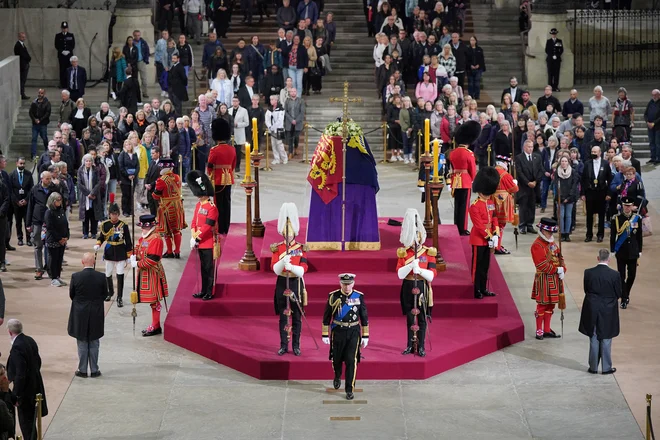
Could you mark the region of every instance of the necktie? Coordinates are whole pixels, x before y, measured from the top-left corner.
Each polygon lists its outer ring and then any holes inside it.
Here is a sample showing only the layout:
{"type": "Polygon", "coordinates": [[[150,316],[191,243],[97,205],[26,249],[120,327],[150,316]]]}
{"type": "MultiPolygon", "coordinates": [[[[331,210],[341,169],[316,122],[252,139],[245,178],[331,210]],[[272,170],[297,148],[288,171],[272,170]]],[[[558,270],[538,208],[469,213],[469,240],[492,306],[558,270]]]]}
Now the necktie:
{"type": "Polygon", "coordinates": [[[23,179],[23,173],[21,170],[19,173],[19,183],[22,187],[23,179]]]}
{"type": "Polygon", "coordinates": [[[528,155],[527,156],[528,161],[532,162],[531,161],[531,157],[532,156],[528,155]]]}
{"type": "Polygon", "coordinates": [[[73,74],[73,89],[76,90],[78,89],[77,84],[77,69],[74,69],[73,74]]]}

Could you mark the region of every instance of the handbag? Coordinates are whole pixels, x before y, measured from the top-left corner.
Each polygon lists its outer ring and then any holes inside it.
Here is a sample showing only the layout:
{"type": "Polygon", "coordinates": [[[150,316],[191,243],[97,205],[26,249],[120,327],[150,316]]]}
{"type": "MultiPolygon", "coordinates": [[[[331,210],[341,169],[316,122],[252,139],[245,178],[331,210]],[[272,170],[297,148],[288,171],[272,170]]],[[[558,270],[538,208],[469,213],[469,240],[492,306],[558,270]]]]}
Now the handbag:
{"type": "Polygon", "coordinates": [[[647,216],[642,218],[642,231],[643,237],[647,237],[653,235],[651,216],[647,216]]]}

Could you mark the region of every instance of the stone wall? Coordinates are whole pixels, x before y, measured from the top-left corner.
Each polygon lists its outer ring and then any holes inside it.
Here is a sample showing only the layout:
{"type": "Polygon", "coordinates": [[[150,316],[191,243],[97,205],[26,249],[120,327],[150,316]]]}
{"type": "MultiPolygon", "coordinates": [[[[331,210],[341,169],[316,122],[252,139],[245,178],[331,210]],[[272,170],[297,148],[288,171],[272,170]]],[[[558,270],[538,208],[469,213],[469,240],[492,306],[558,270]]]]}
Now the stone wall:
{"type": "Polygon", "coordinates": [[[19,58],[15,56],[11,56],[0,61],[0,150],[6,153],[21,103],[20,94],[19,58]]]}

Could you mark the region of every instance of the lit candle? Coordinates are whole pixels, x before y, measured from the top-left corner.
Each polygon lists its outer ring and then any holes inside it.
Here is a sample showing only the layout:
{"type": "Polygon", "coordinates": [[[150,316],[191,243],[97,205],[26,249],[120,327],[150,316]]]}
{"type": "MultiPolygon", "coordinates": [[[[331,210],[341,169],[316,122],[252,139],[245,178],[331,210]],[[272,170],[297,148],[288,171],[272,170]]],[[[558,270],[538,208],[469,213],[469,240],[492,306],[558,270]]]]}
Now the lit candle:
{"type": "Polygon", "coordinates": [[[245,143],[245,166],[246,168],[245,177],[244,181],[249,182],[251,181],[251,157],[250,159],[251,148],[249,143],[245,143]]]}
{"type": "Polygon", "coordinates": [[[258,152],[258,137],[257,124],[257,120],[256,118],[252,118],[252,124],[253,144],[253,148],[255,152],[258,152]]]}
{"type": "Polygon", "coordinates": [[[439,144],[439,140],[435,139],[433,143],[434,143],[433,156],[433,182],[436,183],[439,181],[439,151],[440,149],[439,144]]]}
{"type": "Polygon", "coordinates": [[[429,155],[430,143],[430,119],[426,118],[425,120],[424,137],[424,147],[425,155],[429,155]]]}

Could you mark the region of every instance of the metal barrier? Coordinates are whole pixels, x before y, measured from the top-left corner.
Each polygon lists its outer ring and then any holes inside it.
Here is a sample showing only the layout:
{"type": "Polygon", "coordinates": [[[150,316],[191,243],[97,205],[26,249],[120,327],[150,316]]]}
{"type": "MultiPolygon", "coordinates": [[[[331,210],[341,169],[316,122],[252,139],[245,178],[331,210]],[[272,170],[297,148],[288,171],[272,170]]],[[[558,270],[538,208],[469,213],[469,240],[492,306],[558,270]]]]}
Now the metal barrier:
{"type": "Polygon", "coordinates": [[[652,418],[652,395],[647,393],[646,398],[647,405],[646,418],[646,440],[655,440],[655,437],[653,429],[652,418]]]}
{"type": "Polygon", "coordinates": [[[301,160],[301,163],[309,163],[309,129],[310,127],[314,128],[311,125],[306,122],[305,121],[304,128],[304,159],[301,160]]]}

